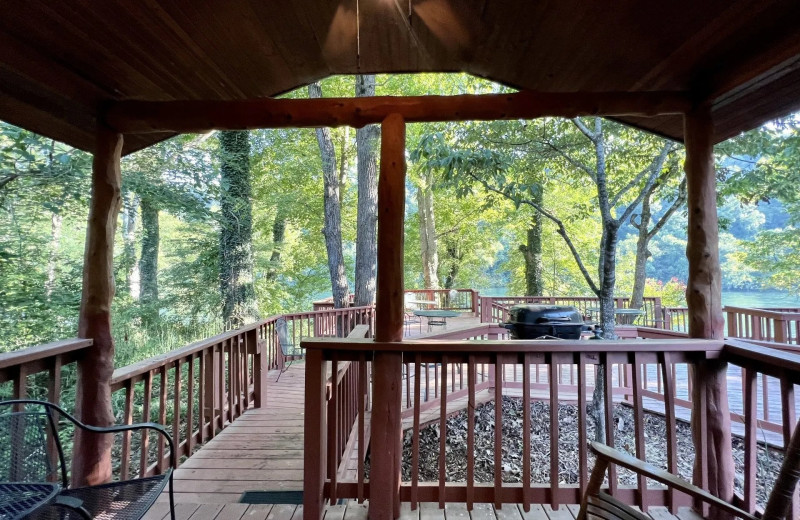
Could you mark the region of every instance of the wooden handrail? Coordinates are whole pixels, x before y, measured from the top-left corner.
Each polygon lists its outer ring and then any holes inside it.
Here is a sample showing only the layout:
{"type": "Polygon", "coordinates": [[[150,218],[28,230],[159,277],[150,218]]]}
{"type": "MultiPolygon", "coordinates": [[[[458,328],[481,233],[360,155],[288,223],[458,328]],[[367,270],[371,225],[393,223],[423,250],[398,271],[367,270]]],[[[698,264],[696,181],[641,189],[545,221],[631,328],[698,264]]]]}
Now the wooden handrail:
{"type": "Polygon", "coordinates": [[[93,342],[91,339],[66,339],[45,344],[34,346],[19,350],[0,354],[0,370],[10,367],[29,363],[51,357],[71,352],[91,346],[93,342]]]}
{"type": "Polygon", "coordinates": [[[743,340],[727,339],[724,346],[722,358],[737,365],[755,369],[764,374],[776,377],[790,376],[790,380],[795,384],[800,384],[800,354],[788,352],[758,345],[743,340]]]}
{"type": "Polygon", "coordinates": [[[787,311],[777,309],[763,308],[750,308],[731,306],[723,306],[723,312],[733,312],[755,316],[773,319],[796,320],[800,319],[800,312],[795,310],[787,311]]]}

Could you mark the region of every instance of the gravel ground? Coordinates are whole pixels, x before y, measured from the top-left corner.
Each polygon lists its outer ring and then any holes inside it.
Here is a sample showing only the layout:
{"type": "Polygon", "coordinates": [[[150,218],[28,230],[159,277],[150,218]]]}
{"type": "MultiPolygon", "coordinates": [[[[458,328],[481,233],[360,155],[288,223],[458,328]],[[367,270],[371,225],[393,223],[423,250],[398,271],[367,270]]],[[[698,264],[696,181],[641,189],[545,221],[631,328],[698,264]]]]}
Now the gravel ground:
{"type": "MultiPolygon", "coordinates": [[[[520,482],[522,477],[522,400],[518,398],[504,397],[502,401],[503,411],[503,439],[502,458],[504,482],[520,482]]],[[[559,443],[559,483],[574,484],[578,482],[578,425],[576,405],[560,405],[558,413],[559,443]]],[[[536,401],[531,404],[532,483],[550,483],[550,424],[548,403],[536,401]]],[[[492,482],[494,477],[494,402],[489,402],[476,408],[475,441],[475,482],[492,482]]],[[[446,457],[447,481],[457,482],[466,480],[466,451],[467,417],[465,410],[447,419],[446,457]]],[[[422,428],[420,439],[420,482],[438,481],[439,448],[439,423],[422,428]]],[[[645,413],[646,455],[648,462],[666,469],[666,420],[658,414],[645,413]]],[[[758,502],[763,504],[782,462],[782,451],[760,445],[758,460],[758,502]]],[[[634,424],[632,408],[626,405],[616,405],[614,412],[616,448],[634,453],[634,424]]],[[[679,475],[690,480],[694,455],[689,423],[679,421],[677,427],[679,475]]],[[[737,475],[735,485],[738,492],[742,490],[744,453],[742,440],[734,436],[733,449],[737,475]]],[[[403,480],[411,481],[411,431],[407,430],[404,437],[403,458],[403,480]]],[[[635,474],[621,469],[618,476],[622,485],[636,485],[635,474]]],[[[588,439],[594,439],[594,423],[590,415],[587,421],[588,439]]],[[[593,467],[594,461],[590,455],[589,468],[593,467]]]]}

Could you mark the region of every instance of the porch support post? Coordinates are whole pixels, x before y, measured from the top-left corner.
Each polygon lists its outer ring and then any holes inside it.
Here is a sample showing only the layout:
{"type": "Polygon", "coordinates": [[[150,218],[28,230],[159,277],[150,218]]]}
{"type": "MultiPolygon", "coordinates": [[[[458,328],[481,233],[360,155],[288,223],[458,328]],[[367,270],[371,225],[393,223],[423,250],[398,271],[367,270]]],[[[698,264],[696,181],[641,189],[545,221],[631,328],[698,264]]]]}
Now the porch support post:
{"type": "MultiPolygon", "coordinates": [[[[686,155],[685,165],[688,197],[688,231],[687,254],[689,265],[689,274],[686,296],[689,312],[689,337],[719,339],[724,338],[724,324],[721,301],[721,274],[719,260],[717,207],[712,135],[713,125],[709,108],[704,106],[695,109],[686,114],[684,118],[686,155]]],[[[732,502],[734,471],[731,447],[730,418],[727,391],[727,363],[716,360],[706,360],[696,372],[696,376],[702,375],[704,384],[693,384],[693,398],[692,428],[696,453],[706,455],[695,458],[694,481],[701,486],[707,474],[708,491],[726,501],[732,502]],[[700,416],[705,409],[705,417],[700,416]]]]}
{"type": "MultiPolygon", "coordinates": [[[[404,242],[405,166],[405,121],[400,115],[392,114],[383,120],[381,134],[381,159],[378,192],[377,271],[376,318],[375,342],[397,342],[403,339],[404,283],[403,248],[404,242]]],[[[389,520],[399,517],[400,464],[402,435],[400,414],[401,396],[402,354],[382,351],[377,344],[374,359],[374,377],[372,423],[372,446],[378,448],[372,450],[369,519],[374,520],[389,520]]]]}
{"type": "MultiPolygon", "coordinates": [[[[115,291],[113,273],[113,253],[116,225],[121,204],[120,189],[121,182],[120,161],[123,142],[123,135],[99,126],[92,170],[92,190],[85,246],[82,293],[78,337],[93,339],[93,344],[78,364],[78,383],[76,397],[76,413],[84,423],[104,427],[114,423],[111,405],[110,380],[113,372],[114,342],[111,331],[111,306],[115,291]]],[[[88,434],[77,431],[73,463],[73,486],[92,485],[109,481],[111,476],[110,452],[112,439],[109,435],[88,434]]]]}

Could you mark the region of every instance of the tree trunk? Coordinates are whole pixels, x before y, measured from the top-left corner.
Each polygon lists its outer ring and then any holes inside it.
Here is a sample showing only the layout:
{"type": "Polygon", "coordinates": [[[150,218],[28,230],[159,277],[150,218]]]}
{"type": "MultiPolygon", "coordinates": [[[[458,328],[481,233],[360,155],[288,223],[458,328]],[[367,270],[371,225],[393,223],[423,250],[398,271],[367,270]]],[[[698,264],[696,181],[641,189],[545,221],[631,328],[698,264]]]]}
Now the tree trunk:
{"type": "Polygon", "coordinates": [[[143,317],[153,323],[157,317],[158,291],[158,259],[160,235],[159,222],[159,210],[152,200],[145,196],[141,200],[142,234],[141,254],[139,263],[141,291],[140,296],[140,303],[143,309],[143,317]]]}
{"type": "Polygon", "coordinates": [[[59,213],[53,213],[51,216],[51,237],[49,247],[47,274],[47,279],[45,285],[45,293],[47,301],[50,301],[55,283],[55,273],[62,232],[63,216],[59,213]]]}
{"type": "Polygon", "coordinates": [[[140,295],[140,290],[138,270],[135,248],[136,213],[139,205],[139,197],[134,193],[129,193],[124,199],[122,214],[122,226],[123,248],[121,263],[121,269],[124,273],[125,277],[125,288],[134,299],[138,299],[140,295]]]}
{"type": "Polygon", "coordinates": [[[638,230],[638,236],[636,250],[634,277],[634,282],[629,307],[635,309],[640,309],[643,304],[643,297],[646,280],[646,265],[650,254],[648,249],[648,245],[651,237],[649,233],[649,227],[651,218],[650,197],[646,196],[643,200],[642,205],[642,209],[638,223],[634,225],[638,230]]]}
{"type": "Polygon", "coordinates": [[[429,289],[439,289],[438,270],[438,258],[432,186],[432,174],[423,172],[417,192],[418,212],[421,248],[424,288],[429,289]]]}
{"type": "MultiPolygon", "coordinates": [[[[111,401],[110,382],[114,367],[114,341],[111,331],[111,308],[115,291],[113,268],[113,254],[116,226],[121,203],[121,185],[120,162],[123,140],[122,134],[99,128],[92,170],[92,190],[85,248],[83,280],[78,331],[79,338],[91,338],[94,342],[82,357],[78,365],[78,382],[75,400],[76,414],[84,424],[106,427],[114,423],[111,401]]],[[[104,483],[111,479],[111,452],[112,436],[79,431],[76,435],[72,471],[74,487],[104,483]]]]}
{"type": "MultiPolygon", "coordinates": [[[[316,135],[321,157],[324,185],[324,225],[323,229],[328,257],[328,264],[331,281],[333,301],[335,308],[347,307],[349,290],[343,256],[341,229],[341,209],[339,201],[339,181],[336,168],[336,158],[330,128],[316,128],[316,135]]],[[[309,98],[322,98],[321,87],[317,82],[308,85],[309,98]]]]}
{"type": "Polygon", "coordinates": [[[458,241],[452,238],[447,238],[445,241],[445,249],[447,256],[447,273],[445,277],[444,289],[451,289],[455,287],[457,276],[460,270],[460,263],[464,256],[459,247],[458,241]]]}
{"type": "MultiPolygon", "coordinates": [[[[380,127],[376,125],[368,125],[356,131],[358,184],[358,204],[355,273],[355,290],[354,305],[359,306],[370,305],[375,302],[376,287],[377,253],[376,231],[377,227],[377,147],[380,136],[380,127]]],[[[372,97],[375,92],[375,75],[357,75],[356,80],[356,97],[372,97]]]]}
{"type": "MultiPolygon", "coordinates": [[[[540,296],[543,292],[543,276],[542,245],[541,230],[542,218],[540,213],[536,211],[533,216],[531,224],[527,231],[527,243],[519,248],[524,257],[525,265],[526,295],[535,296],[540,296]]],[[[539,203],[541,203],[541,197],[539,197],[539,203]]]]}
{"type": "Polygon", "coordinates": [[[273,247],[269,262],[269,267],[266,274],[267,281],[273,281],[276,279],[280,264],[282,249],[285,240],[286,220],[286,215],[283,207],[278,207],[272,228],[272,237],[273,247]]]}
{"type": "Polygon", "coordinates": [[[258,314],[253,279],[252,230],[252,210],[250,172],[250,154],[249,133],[245,131],[226,131],[219,134],[221,158],[220,271],[221,292],[223,303],[223,319],[234,328],[257,319],[258,314]]]}

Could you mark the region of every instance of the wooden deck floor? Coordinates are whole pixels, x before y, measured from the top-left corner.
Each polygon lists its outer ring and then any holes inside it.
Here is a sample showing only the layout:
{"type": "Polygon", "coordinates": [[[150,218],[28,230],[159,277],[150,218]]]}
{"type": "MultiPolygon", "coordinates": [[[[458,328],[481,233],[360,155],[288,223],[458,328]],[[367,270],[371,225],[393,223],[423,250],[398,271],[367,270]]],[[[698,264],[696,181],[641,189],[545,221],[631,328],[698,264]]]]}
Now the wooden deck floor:
{"type": "MultiPolygon", "coordinates": [[[[468,511],[465,504],[447,504],[444,510],[439,508],[437,503],[422,503],[418,509],[412,511],[409,504],[405,503],[401,509],[400,520],[576,520],[579,508],[575,505],[563,506],[556,510],[548,506],[532,505],[529,511],[525,512],[521,505],[506,504],[500,509],[496,509],[490,504],[476,504],[472,511],[468,511]]],[[[181,503],[176,506],[176,520],[301,520],[303,516],[303,505],[240,504],[236,503],[222,504],[197,504],[181,503]]],[[[326,508],[323,520],[367,520],[368,503],[361,504],[351,501],[346,504],[330,506],[326,508]]],[[[665,508],[652,508],[649,515],[654,520],[702,520],[702,518],[688,508],[682,508],[675,517],[665,508]]],[[[169,520],[169,512],[167,504],[158,502],[145,517],[145,520],[169,520]]]]}

